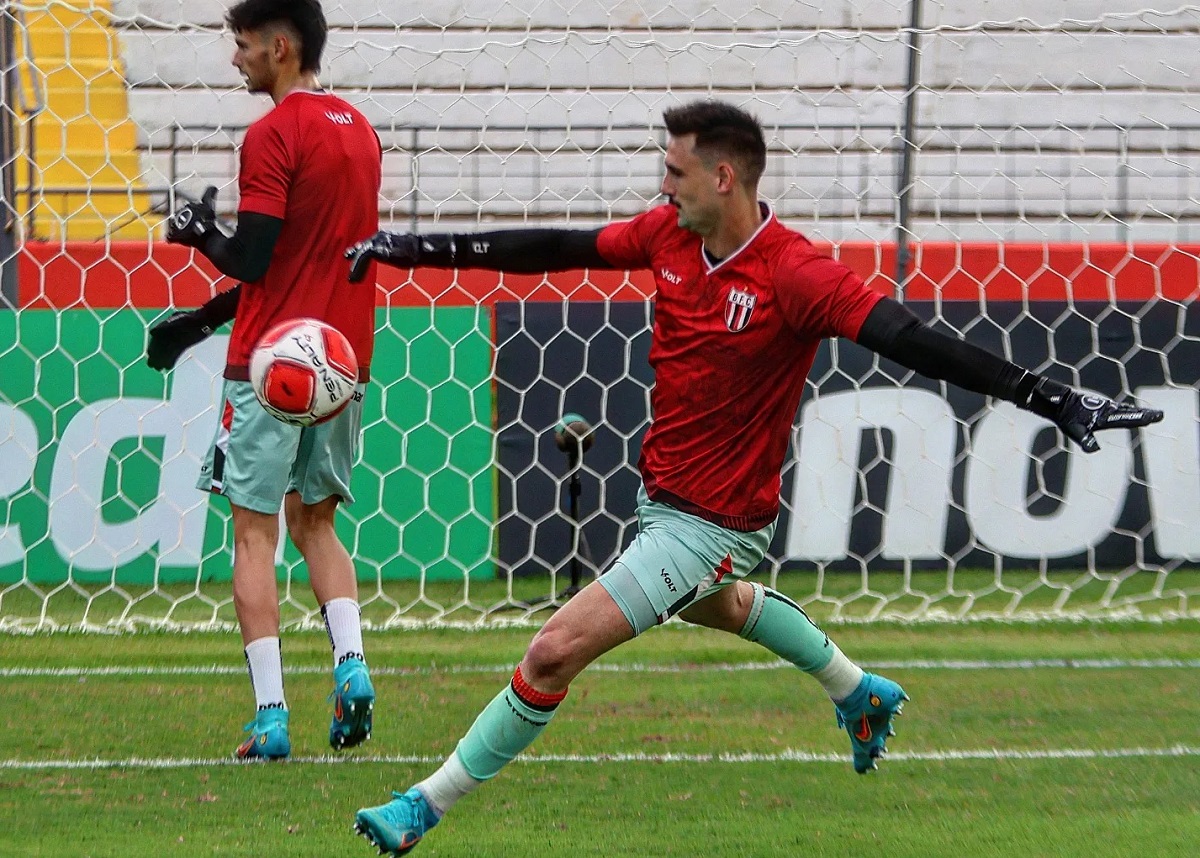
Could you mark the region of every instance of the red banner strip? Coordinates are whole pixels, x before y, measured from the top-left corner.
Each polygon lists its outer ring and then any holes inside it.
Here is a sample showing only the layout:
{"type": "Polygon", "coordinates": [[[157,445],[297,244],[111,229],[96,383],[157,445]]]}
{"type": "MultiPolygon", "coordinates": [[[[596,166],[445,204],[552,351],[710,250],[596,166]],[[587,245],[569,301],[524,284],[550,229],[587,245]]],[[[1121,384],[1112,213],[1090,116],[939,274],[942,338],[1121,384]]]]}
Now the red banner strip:
{"type": "MultiPolygon", "coordinates": [[[[929,243],[913,246],[913,270],[904,289],[907,299],[961,301],[1143,301],[1160,298],[1183,302],[1200,297],[1200,245],[1140,244],[1059,244],[929,243]]],[[[20,307],[53,309],[134,307],[144,309],[196,306],[230,284],[206,259],[184,247],[162,243],[118,242],[27,242],[17,253],[20,307]]],[[[649,272],[568,272],[544,275],[499,275],[493,272],[422,269],[412,272],[378,266],[380,306],[491,305],[498,301],[643,301],[655,288],[649,272]]],[[[840,258],[882,292],[894,294],[895,245],[858,242],[822,248],[840,258]]]]}

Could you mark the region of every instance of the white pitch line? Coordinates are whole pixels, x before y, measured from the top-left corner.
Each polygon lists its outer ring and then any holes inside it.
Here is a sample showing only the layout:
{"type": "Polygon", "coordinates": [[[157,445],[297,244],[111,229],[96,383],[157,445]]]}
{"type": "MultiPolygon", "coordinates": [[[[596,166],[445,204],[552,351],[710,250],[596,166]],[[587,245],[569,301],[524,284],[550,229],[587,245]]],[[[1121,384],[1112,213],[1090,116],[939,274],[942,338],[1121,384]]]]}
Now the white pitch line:
{"type": "MultiPolygon", "coordinates": [[[[1200,747],[1177,745],[1160,748],[1074,749],[987,749],[888,753],[885,763],[984,761],[1067,760],[1200,757],[1200,747]]],[[[727,764],[760,763],[846,764],[850,759],[848,755],[814,753],[795,750],[786,750],[778,753],[668,754],[623,753],[588,755],[524,755],[517,758],[516,762],[528,764],[582,763],[589,764],[663,763],[697,764],[714,763],[727,764]]],[[[232,758],[153,758],[131,757],[122,759],[0,760],[0,770],[36,771],[49,770],[92,770],[133,769],[156,770],[260,765],[232,758]]],[[[433,765],[442,763],[442,757],[412,755],[339,756],[321,755],[289,758],[285,765],[352,765],[377,764],[433,765]]]]}
{"type": "MultiPolygon", "coordinates": [[[[1020,660],[903,660],[866,662],[861,665],[869,670],[941,670],[962,671],[985,670],[1062,669],[1108,670],[1113,669],[1200,669],[1200,659],[1163,659],[1042,659],[1020,660]]],[[[173,666],[139,665],[98,667],[0,667],[0,678],[178,676],[207,676],[244,675],[247,669],[242,665],[215,665],[173,666]]],[[[786,661],[777,660],[768,662],[710,663],[667,665],[638,663],[620,664],[594,664],[587,669],[592,672],[615,673],[726,673],[785,669],[793,667],[786,661]]],[[[371,671],[374,676],[420,676],[440,674],[510,674],[516,666],[512,663],[415,667],[392,667],[372,665],[371,671]]],[[[330,672],[330,668],[313,666],[291,666],[284,669],[285,675],[323,675],[330,672]]]]}

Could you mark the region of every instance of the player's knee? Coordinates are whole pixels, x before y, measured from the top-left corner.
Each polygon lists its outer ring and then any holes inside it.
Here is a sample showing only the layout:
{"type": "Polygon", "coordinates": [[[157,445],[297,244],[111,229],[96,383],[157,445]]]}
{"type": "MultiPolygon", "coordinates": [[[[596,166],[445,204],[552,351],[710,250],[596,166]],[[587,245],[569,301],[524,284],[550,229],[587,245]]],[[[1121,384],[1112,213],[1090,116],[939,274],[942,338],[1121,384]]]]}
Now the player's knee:
{"type": "Polygon", "coordinates": [[[744,581],[739,581],[705,598],[684,610],[680,615],[681,619],[690,623],[733,633],[737,633],[745,623],[753,598],[753,586],[744,581]]]}
{"type": "Polygon", "coordinates": [[[234,540],[235,557],[243,559],[249,563],[255,565],[269,564],[273,566],[278,542],[277,520],[270,528],[258,527],[235,527],[234,540]]]}
{"type": "Polygon", "coordinates": [[[310,530],[304,523],[295,521],[292,516],[288,516],[286,522],[287,530],[289,538],[292,543],[297,549],[303,555],[311,543],[310,530]]]}
{"type": "Polygon", "coordinates": [[[564,635],[552,630],[542,630],[532,641],[521,663],[522,671],[527,681],[534,687],[542,691],[557,691],[566,687],[578,671],[574,664],[570,642],[564,635]]]}
{"type": "Polygon", "coordinates": [[[305,555],[319,540],[332,537],[335,533],[332,520],[315,508],[297,504],[295,508],[289,508],[286,517],[286,523],[289,537],[301,554],[305,555]]]}

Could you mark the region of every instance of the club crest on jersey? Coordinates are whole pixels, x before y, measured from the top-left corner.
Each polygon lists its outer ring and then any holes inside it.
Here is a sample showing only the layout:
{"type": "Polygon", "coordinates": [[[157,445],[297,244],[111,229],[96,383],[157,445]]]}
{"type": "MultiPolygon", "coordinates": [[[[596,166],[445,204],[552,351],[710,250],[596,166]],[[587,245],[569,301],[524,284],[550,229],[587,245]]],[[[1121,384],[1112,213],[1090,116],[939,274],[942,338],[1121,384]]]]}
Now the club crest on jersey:
{"type": "Polygon", "coordinates": [[[725,321],[728,329],[732,332],[739,332],[747,326],[757,302],[757,298],[754,294],[740,290],[735,287],[731,287],[727,300],[725,315],[725,321]]]}

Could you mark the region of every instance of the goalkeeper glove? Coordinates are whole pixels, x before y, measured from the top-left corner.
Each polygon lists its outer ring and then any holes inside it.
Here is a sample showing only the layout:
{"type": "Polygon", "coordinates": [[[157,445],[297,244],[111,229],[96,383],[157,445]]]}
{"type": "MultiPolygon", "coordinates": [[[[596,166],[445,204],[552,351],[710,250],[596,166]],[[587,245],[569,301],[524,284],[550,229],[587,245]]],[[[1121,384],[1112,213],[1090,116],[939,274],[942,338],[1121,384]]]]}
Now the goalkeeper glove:
{"type": "Polygon", "coordinates": [[[1092,432],[1112,428],[1137,428],[1162,421],[1163,411],[1113,401],[1101,396],[1079,392],[1047,378],[1039,378],[1022,407],[1052,422],[1069,438],[1078,444],[1083,451],[1091,454],[1100,448],[1092,432]]]}
{"type": "Polygon", "coordinates": [[[169,243],[176,243],[202,249],[209,236],[217,230],[217,221],[214,204],[218,192],[216,186],[208,186],[204,192],[200,201],[187,203],[176,211],[167,222],[166,239],[169,243]]]}
{"type": "Polygon", "coordinates": [[[417,267],[421,252],[419,236],[410,234],[400,234],[380,231],[370,237],[359,242],[347,250],[344,256],[351,261],[349,281],[353,283],[361,282],[371,261],[379,260],[398,267],[417,267]]]}
{"type": "Polygon", "coordinates": [[[165,370],[173,368],[183,351],[203,341],[219,327],[234,317],[240,296],[241,284],[231,289],[220,293],[199,308],[189,311],[178,311],[150,328],[146,352],[147,365],[153,370],[165,370]]]}
{"type": "Polygon", "coordinates": [[[353,283],[361,282],[371,261],[377,260],[399,268],[415,268],[422,264],[444,267],[454,265],[457,257],[457,245],[455,236],[450,234],[439,234],[423,236],[380,231],[372,236],[359,242],[345,251],[345,258],[352,260],[348,280],[353,283]]]}

